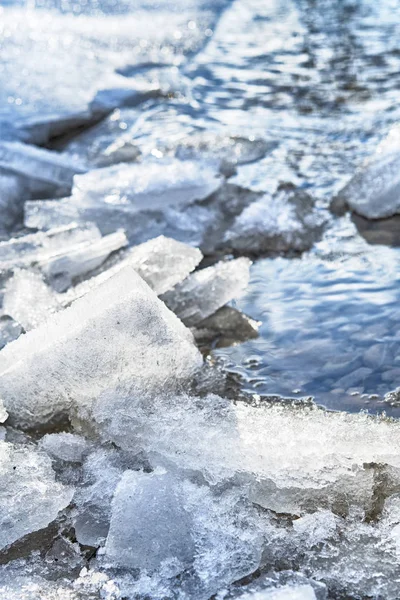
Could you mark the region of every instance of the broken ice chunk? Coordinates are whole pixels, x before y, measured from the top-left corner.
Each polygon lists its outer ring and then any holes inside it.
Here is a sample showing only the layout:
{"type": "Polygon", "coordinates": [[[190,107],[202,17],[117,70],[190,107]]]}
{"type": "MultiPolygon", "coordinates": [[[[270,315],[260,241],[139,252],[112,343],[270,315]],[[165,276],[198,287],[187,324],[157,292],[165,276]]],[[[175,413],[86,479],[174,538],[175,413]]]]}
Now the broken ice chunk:
{"type": "Polygon", "coordinates": [[[127,267],[63,311],[51,316],[46,322],[7,346],[0,353],[0,394],[13,421],[27,428],[43,423],[66,412],[74,406],[83,411],[90,410],[91,403],[102,391],[118,386],[148,391],[161,386],[175,386],[179,380],[184,379],[202,364],[201,357],[193,342],[193,337],[176,316],[172,314],[131,267],[127,267]]]}
{"type": "Polygon", "coordinates": [[[84,437],[70,433],[63,432],[61,433],[46,434],[39,442],[39,447],[53,458],[68,462],[81,462],[84,455],[89,449],[90,445],[84,437]]]}
{"type": "Polygon", "coordinates": [[[18,267],[27,267],[39,263],[44,264],[53,257],[68,251],[72,248],[83,243],[88,243],[101,238],[100,231],[93,225],[88,225],[78,226],[70,223],[63,227],[54,228],[47,231],[30,234],[16,238],[12,238],[4,242],[0,242],[0,270],[11,270],[18,267]]]}
{"type": "Polygon", "coordinates": [[[0,468],[2,484],[0,488],[0,548],[4,548],[29,533],[42,529],[57,517],[59,511],[66,507],[72,499],[73,491],[56,482],[50,459],[45,455],[26,447],[18,447],[6,442],[0,442],[0,468]]]}
{"type": "Polygon", "coordinates": [[[222,261],[213,266],[197,271],[172,290],[163,295],[162,299],[171,310],[188,326],[195,326],[242,292],[248,284],[250,261],[244,257],[229,261],[222,261]]]}
{"type": "Polygon", "coordinates": [[[202,258],[202,254],[200,250],[164,236],[160,236],[142,244],[132,248],[127,259],[131,265],[153,290],[158,295],[168,291],[185,278],[200,262],[202,258]]]}
{"type": "Polygon", "coordinates": [[[170,160],[171,161],[148,162],[129,165],[122,164],[92,171],[84,175],[76,176],[74,182],[73,199],[80,205],[86,206],[95,205],[109,210],[118,209],[124,212],[135,212],[141,210],[155,210],[173,205],[188,204],[194,201],[207,197],[219,187],[221,183],[217,170],[213,166],[206,163],[188,161],[170,160]]]}
{"type": "Polygon", "coordinates": [[[112,516],[105,548],[106,558],[113,564],[130,569],[141,568],[151,573],[159,568],[164,561],[177,562],[181,571],[194,560],[195,548],[191,533],[190,515],[185,511],[183,493],[180,482],[168,473],[158,470],[153,473],[126,471],[118,484],[112,504],[112,516]]]}
{"type": "Polygon", "coordinates": [[[217,596],[223,600],[259,600],[281,598],[290,600],[294,599],[307,600],[310,598],[318,600],[327,600],[327,589],[324,584],[308,578],[301,573],[296,571],[280,571],[276,573],[272,572],[254,579],[248,584],[244,586],[231,586],[227,594],[223,592],[217,596]],[[311,596],[310,587],[314,594],[311,596]]]}
{"type": "Polygon", "coordinates": [[[42,271],[58,292],[62,292],[71,286],[74,279],[86,274],[100,266],[110,254],[126,246],[128,244],[124,231],[118,231],[114,233],[92,241],[88,243],[77,244],[62,255],[52,257],[42,265],[42,271]]]}
{"type": "Polygon", "coordinates": [[[253,572],[260,564],[262,541],[254,511],[239,490],[226,490],[214,495],[207,486],[196,485],[169,472],[158,469],[152,473],[126,471],[118,485],[113,501],[111,523],[105,547],[105,557],[107,562],[131,569],[139,568],[150,574],[161,571],[168,565],[170,578],[191,568],[189,577],[183,575],[180,586],[185,592],[185,597],[194,597],[205,600],[222,587],[253,572]]]}
{"type": "Polygon", "coordinates": [[[47,319],[51,314],[60,310],[61,306],[56,294],[47,286],[40,274],[24,270],[16,270],[12,278],[7,281],[5,288],[3,302],[3,312],[10,316],[22,325],[26,331],[36,327],[47,319]]]}
{"type": "Polygon", "coordinates": [[[72,186],[73,178],[76,173],[82,173],[86,170],[81,166],[52,151],[19,142],[2,142],[0,145],[0,167],[8,170],[22,176],[26,179],[34,193],[45,193],[52,189],[69,190],[72,186]]]}
{"type": "Polygon", "coordinates": [[[184,279],[198,265],[202,258],[200,250],[164,236],[160,236],[142,244],[129,249],[123,259],[101,273],[77,285],[65,295],[64,303],[68,304],[72,301],[84,295],[91,289],[105,281],[125,267],[130,265],[137,272],[157,295],[162,294],[184,279]]]}
{"type": "Polygon", "coordinates": [[[291,187],[281,189],[274,198],[267,194],[247,207],[236,219],[231,229],[225,235],[223,245],[236,251],[257,255],[269,252],[281,252],[296,251],[300,252],[310,249],[315,241],[319,239],[325,226],[326,216],[321,212],[316,212],[314,200],[306,193],[300,190],[296,190],[291,187]]]}

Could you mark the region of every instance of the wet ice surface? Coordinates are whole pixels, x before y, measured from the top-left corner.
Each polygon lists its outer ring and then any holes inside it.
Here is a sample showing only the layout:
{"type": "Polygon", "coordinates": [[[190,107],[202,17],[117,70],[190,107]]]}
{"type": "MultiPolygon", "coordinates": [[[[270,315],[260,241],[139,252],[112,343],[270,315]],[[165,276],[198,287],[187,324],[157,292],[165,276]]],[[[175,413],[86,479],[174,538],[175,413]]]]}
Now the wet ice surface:
{"type": "Polygon", "coordinates": [[[28,1],[0,1],[0,337],[0,596],[12,600],[328,600],[398,600],[400,585],[400,366],[398,165],[399,159],[399,8],[396,2],[280,0],[177,0],[28,1]],[[395,417],[362,414],[365,410],[395,417]]]}

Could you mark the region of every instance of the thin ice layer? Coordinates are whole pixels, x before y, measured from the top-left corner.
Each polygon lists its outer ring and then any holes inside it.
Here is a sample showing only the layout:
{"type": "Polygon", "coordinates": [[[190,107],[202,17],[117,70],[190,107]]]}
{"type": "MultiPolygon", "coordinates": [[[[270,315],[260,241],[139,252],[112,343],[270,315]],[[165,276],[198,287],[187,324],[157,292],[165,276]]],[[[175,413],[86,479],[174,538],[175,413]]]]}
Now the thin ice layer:
{"type": "Polygon", "coordinates": [[[157,297],[131,267],[127,267],[65,310],[50,317],[47,322],[7,346],[0,354],[0,394],[13,421],[24,427],[42,424],[75,406],[90,408],[92,402],[102,391],[123,386],[139,390],[150,390],[159,386],[173,386],[181,379],[186,377],[201,364],[201,358],[193,343],[191,334],[157,297]]]}
{"type": "Polygon", "coordinates": [[[197,271],[173,289],[162,296],[162,299],[171,310],[188,326],[195,326],[234,298],[240,295],[247,285],[249,280],[249,268],[251,263],[246,257],[230,261],[222,261],[213,266],[197,271]]]}
{"type": "Polygon", "coordinates": [[[73,491],[64,487],[55,481],[55,474],[52,469],[50,460],[47,456],[26,447],[18,447],[5,442],[0,442],[0,470],[2,483],[0,491],[0,548],[5,548],[25,535],[43,528],[56,518],[60,510],[66,507],[72,499],[73,491]]]}

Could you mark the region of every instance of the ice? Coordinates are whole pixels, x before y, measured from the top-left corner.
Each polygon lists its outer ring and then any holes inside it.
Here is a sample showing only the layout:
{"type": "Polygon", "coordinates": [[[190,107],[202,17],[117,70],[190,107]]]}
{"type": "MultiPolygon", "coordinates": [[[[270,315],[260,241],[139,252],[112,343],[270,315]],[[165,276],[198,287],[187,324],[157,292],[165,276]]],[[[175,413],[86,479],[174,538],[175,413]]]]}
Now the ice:
{"type": "Polygon", "coordinates": [[[202,258],[200,250],[164,236],[160,236],[142,244],[129,249],[122,258],[114,265],[95,276],[79,284],[70,290],[65,296],[64,303],[68,304],[72,301],[84,295],[90,290],[102,283],[127,266],[131,266],[144,280],[157,295],[162,294],[184,279],[198,264],[202,258]]]}
{"type": "Polygon", "coordinates": [[[162,299],[171,310],[188,326],[194,326],[198,324],[232,299],[240,295],[248,284],[250,261],[244,257],[229,261],[222,261],[213,266],[197,271],[173,289],[162,296],[162,299]]]}
{"type": "Polygon", "coordinates": [[[39,442],[39,447],[47,453],[51,457],[60,460],[68,462],[78,463],[82,462],[83,456],[88,452],[90,445],[84,437],[75,434],[64,432],[60,433],[46,434],[39,442]]]}
{"type": "Polygon", "coordinates": [[[283,186],[275,196],[265,195],[257,201],[251,204],[237,217],[232,227],[225,235],[225,244],[235,251],[243,252],[257,255],[270,252],[282,252],[293,251],[302,252],[311,248],[314,242],[319,239],[323,231],[326,219],[322,211],[318,214],[315,209],[315,202],[307,193],[295,189],[291,186],[287,187],[283,186]]]}
{"type": "Polygon", "coordinates": [[[44,264],[52,258],[69,251],[75,247],[84,243],[88,244],[101,238],[99,230],[93,225],[88,225],[78,226],[72,223],[60,228],[52,228],[45,232],[31,233],[20,237],[16,237],[0,243],[0,271],[12,270],[19,267],[29,267],[35,264],[44,264]]]}
{"type": "Polygon", "coordinates": [[[328,508],[334,505],[338,511],[347,511],[349,501],[367,509],[372,504],[374,473],[367,465],[380,462],[394,468],[392,475],[396,480],[400,462],[396,453],[400,442],[400,431],[397,423],[362,415],[331,413],[312,407],[295,409],[281,405],[255,407],[239,403],[235,405],[217,396],[194,398],[182,395],[157,397],[149,407],[147,399],[120,397],[107,394],[96,403],[94,414],[106,438],[112,440],[125,449],[146,451],[155,465],[167,466],[172,464],[185,471],[201,473],[202,477],[213,484],[242,475],[252,483],[252,498],[258,504],[279,512],[303,514],[315,505],[328,508]]]}
{"type": "Polygon", "coordinates": [[[217,596],[218,600],[238,599],[239,600],[262,600],[265,598],[289,598],[287,599],[295,598],[301,600],[310,598],[320,600],[327,600],[327,590],[324,584],[308,578],[299,572],[287,570],[287,571],[270,572],[254,579],[246,585],[242,586],[230,586],[228,593],[220,592],[217,596]]]}
{"type": "Polygon", "coordinates": [[[213,195],[186,206],[184,212],[181,206],[167,206],[154,212],[150,207],[135,213],[122,212],[118,207],[91,206],[83,208],[69,198],[56,201],[25,202],[25,226],[41,229],[67,225],[72,222],[83,223],[89,221],[96,222],[103,234],[111,232],[118,228],[124,228],[131,243],[138,244],[160,235],[164,235],[200,248],[206,254],[213,254],[217,251],[225,252],[227,244],[221,243],[225,232],[229,229],[237,215],[254,200],[259,198],[260,194],[225,183],[213,195]]]}
{"type": "Polygon", "coordinates": [[[89,242],[84,242],[71,248],[63,255],[50,258],[42,267],[42,271],[55,289],[59,292],[63,292],[71,286],[74,280],[94,270],[103,264],[110,254],[126,246],[128,242],[124,232],[118,230],[117,232],[89,242]]]}
{"type": "Polygon", "coordinates": [[[181,482],[165,472],[159,470],[149,474],[132,471],[125,471],[117,487],[112,504],[112,516],[105,548],[106,558],[113,564],[127,568],[141,568],[150,573],[158,569],[164,561],[175,561],[183,571],[194,559],[195,547],[191,535],[190,516],[184,508],[185,499],[181,487],[181,482]]]}
{"type": "Polygon", "coordinates": [[[82,176],[77,176],[74,181],[73,199],[85,206],[109,206],[110,210],[117,208],[124,212],[136,212],[143,209],[154,210],[180,204],[189,204],[196,200],[202,199],[208,196],[220,186],[221,182],[214,167],[202,162],[171,160],[127,165],[122,164],[92,171],[82,176]]]}
{"type": "Polygon", "coordinates": [[[75,302],[71,307],[50,317],[46,322],[7,346],[0,352],[0,394],[13,421],[21,426],[31,426],[45,423],[58,415],[66,413],[74,406],[85,412],[90,410],[91,403],[101,392],[111,388],[126,386],[132,389],[150,390],[162,386],[173,386],[190,375],[201,363],[201,357],[194,345],[191,334],[157,297],[131,267],[126,267],[107,281],[75,302]]]}
{"type": "Polygon", "coordinates": [[[76,509],[73,514],[73,522],[77,540],[85,546],[98,547],[107,537],[111,515],[111,505],[115,490],[124,472],[128,467],[115,449],[111,450],[100,448],[90,454],[84,462],[82,484],[76,492],[74,498],[76,509]]]}
{"type": "Polygon", "coordinates": [[[111,524],[105,547],[105,560],[123,567],[132,569],[139,568],[148,574],[164,570],[170,579],[181,573],[183,578],[181,588],[188,597],[207,599],[219,588],[251,573],[258,567],[261,559],[262,538],[258,530],[252,509],[241,494],[228,489],[216,496],[209,488],[176,478],[173,474],[159,469],[152,473],[125,472],[119,483],[113,500],[111,524]],[[191,567],[193,572],[188,579],[183,574],[191,567]]]}
{"type": "Polygon", "coordinates": [[[36,327],[47,319],[51,314],[60,310],[61,304],[56,295],[47,285],[40,274],[25,270],[17,269],[11,279],[8,280],[5,287],[3,301],[3,312],[11,317],[21,325],[27,331],[36,327]]]}
{"type": "Polygon", "coordinates": [[[71,189],[74,175],[85,171],[84,167],[54,152],[41,148],[19,142],[0,142],[0,167],[17,174],[25,180],[30,187],[32,192],[36,194],[41,194],[58,191],[68,192],[71,189]]]}
{"type": "Polygon", "coordinates": [[[194,248],[172,239],[160,236],[131,249],[128,259],[131,265],[153,290],[158,295],[162,294],[169,290],[182,281],[189,273],[195,269],[202,259],[202,253],[198,248],[194,248]]]}
{"type": "Polygon", "coordinates": [[[73,495],[73,491],[56,482],[50,459],[45,455],[27,447],[18,447],[5,442],[0,442],[0,468],[2,479],[0,494],[1,515],[0,520],[0,547],[5,548],[27,534],[44,528],[57,517],[58,513],[70,503],[73,495]]]}

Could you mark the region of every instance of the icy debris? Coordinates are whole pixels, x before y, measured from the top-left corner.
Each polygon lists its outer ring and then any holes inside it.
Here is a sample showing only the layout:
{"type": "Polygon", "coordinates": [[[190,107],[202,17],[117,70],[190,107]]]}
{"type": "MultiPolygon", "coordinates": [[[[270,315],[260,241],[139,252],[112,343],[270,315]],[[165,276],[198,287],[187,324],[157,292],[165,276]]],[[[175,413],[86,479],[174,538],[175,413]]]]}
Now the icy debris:
{"type": "Polygon", "coordinates": [[[8,443],[0,442],[0,468],[2,483],[0,491],[0,547],[4,548],[29,533],[37,531],[45,527],[57,517],[59,511],[69,504],[73,495],[73,491],[55,482],[55,474],[52,469],[50,460],[47,456],[26,447],[18,447],[8,443]]]}
{"type": "Polygon", "coordinates": [[[108,257],[112,253],[126,246],[128,242],[125,234],[122,230],[91,241],[82,243],[70,248],[67,252],[62,255],[51,257],[42,267],[42,271],[55,289],[59,292],[63,292],[71,286],[74,280],[94,270],[101,265],[108,257]]]}
{"type": "MultiPolygon", "coordinates": [[[[126,230],[129,240],[135,244],[141,243],[160,235],[164,235],[200,248],[206,254],[213,254],[221,244],[221,240],[234,221],[235,217],[241,213],[243,209],[260,196],[260,194],[225,183],[214,193],[208,197],[186,206],[184,212],[180,206],[167,206],[154,210],[149,206],[144,206],[143,210],[132,213],[124,212],[122,207],[100,204],[84,207],[70,198],[54,201],[25,202],[25,226],[43,229],[48,229],[55,226],[65,226],[72,222],[82,223],[94,221],[105,235],[119,228],[126,230]]],[[[170,190],[166,190],[167,199],[170,190]]]]}
{"type": "Polygon", "coordinates": [[[172,474],[159,469],[152,473],[125,472],[116,490],[112,505],[111,523],[105,547],[105,560],[123,567],[132,569],[139,568],[149,574],[168,569],[168,579],[182,573],[181,587],[188,597],[207,599],[221,587],[251,573],[260,565],[262,546],[262,537],[257,527],[254,511],[240,492],[228,490],[216,495],[208,488],[178,478],[172,474]],[[189,578],[185,578],[184,572],[191,567],[193,572],[189,578]]]}
{"type": "Polygon", "coordinates": [[[0,317],[0,350],[10,342],[13,341],[19,337],[23,330],[21,324],[17,322],[8,315],[4,315],[0,317]]]}
{"type": "Polygon", "coordinates": [[[70,223],[65,226],[57,228],[52,228],[45,232],[40,232],[28,234],[17,238],[12,238],[6,241],[0,243],[0,271],[11,270],[20,267],[27,267],[37,264],[44,264],[52,258],[64,253],[77,246],[85,243],[89,244],[101,238],[100,231],[93,225],[86,224],[79,226],[73,223],[70,223]]]}
{"type": "Polygon", "coordinates": [[[83,173],[86,169],[79,165],[55,152],[18,142],[2,142],[0,145],[0,167],[8,170],[19,175],[25,179],[29,185],[33,193],[38,194],[56,190],[67,191],[71,189],[74,175],[78,173],[83,173]]]}
{"type": "Polygon", "coordinates": [[[160,386],[176,385],[177,381],[187,378],[201,363],[201,357],[193,343],[192,335],[165,306],[131,267],[127,267],[63,311],[51,316],[46,322],[7,346],[0,352],[0,394],[13,421],[24,427],[42,424],[75,406],[82,410],[90,410],[91,403],[102,391],[124,385],[139,390],[156,388],[160,386]]]}
{"type": "Polygon", "coordinates": [[[88,452],[90,445],[85,438],[76,434],[61,432],[63,433],[58,433],[46,434],[39,442],[39,447],[53,458],[68,462],[82,462],[83,456],[88,452]]]}
{"type": "Polygon", "coordinates": [[[242,293],[249,281],[249,273],[250,261],[244,257],[229,261],[222,261],[213,266],[197,271],[173,289],[162,296],[162,299],[171,310],[188,326],[194,326],[198,324],[228,302],[242,293]]]}
{"type": "Polygon", "coordinates": [[[396,480],[399,467],[400,426],[396,423],[363,415],[329,413],[313,407],[296,409],[282,405],[254,407],[239,403],[235,405],[217,396],[210,395],[204,398],[166,395],[149,400],[105,394],[96,404],[94,415],[106,437],[124,449],[147,451],[154,465],[167,466],[172,464],[185,471],[200,473],[208,481],[215,483],[242,475],[252,483],[251,496],[256,503],[281,513],[302,514],[313,507],[328,508],[334,505],[338,511],[347,511],[349,502],[367,509],[371,507],[375,474],[368,464],[383,463],[393,467],[392,477],[396,480]]]}
{"type": "Polygon", "coordinates": [[[311,248],[314,242],[321,237],[326,221],[326,217],[322,211],[317,212],[315,208],[315,201],[306,193],[291,186],[283,186],[274,197],[267,194],[246,208],[236,219],[231,229],[225,234],[224,243],[233,250],[257,255],[268,252],[282,252],[295,251],[302,252],[311,248]]]}
{"type": "Polygon", "coordinates": [[[157,295],[162,294],[184,279],[198,265],[202,258],[200,250],[164,236],[160,236],[142,244],[129,249],[121,260],[109,268],[97,275],[79,284],[67,292],[63,301],[66,304],[84,295],[90,290],[102,283],[127,266],[131,266],[144,280],[157,295]]]}
{"type": "Polygon", "coordinates": [[[21,324],[26,331],[35,328],[43,322],[53,313],[58,311],[62,307],[56,295],[47,285],[40,274],[25,270],[17,269],[11,279],[7,281],[4,292],[3,303],[3,312],[8,315],[21,324]]]}

